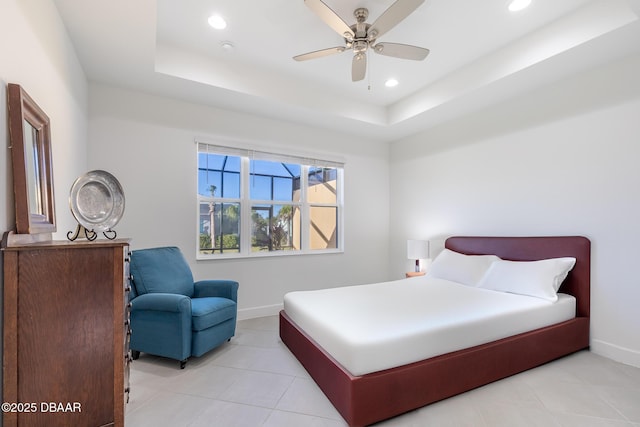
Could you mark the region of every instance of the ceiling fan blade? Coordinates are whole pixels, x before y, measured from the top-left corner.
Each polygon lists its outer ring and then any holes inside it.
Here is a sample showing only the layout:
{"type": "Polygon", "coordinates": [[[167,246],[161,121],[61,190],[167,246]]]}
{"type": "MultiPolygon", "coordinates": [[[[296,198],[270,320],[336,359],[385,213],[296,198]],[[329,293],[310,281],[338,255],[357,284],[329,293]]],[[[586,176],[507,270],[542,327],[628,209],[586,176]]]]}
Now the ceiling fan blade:
{"type": "Polygon", "coordinates": [[[292,58],[297,61],[302,61],[319,58],[337,53],[342,53],[347,49],[342,46],[334,47],[320,50],[298,55],[292,58]]]}
{"type": "Polygon", "coordinates": [[[349,25],[335,12],[321,0],[305,0],[305,4],[322,20],[335,31],[343,37],[348,38],[353,38],[354,34],[349,25]]]}
{"type": "Polygon", "coordinates": [[[354,55],[352,62],[352,81],[354,82],[363,80],[365,76],[366,72],[367,57],[365,53],[359,53],[354,55]]]}
{"type": "Polygon", "coordinates": [[[385,43],[377,43],[373,48],[376,53],[388,56],[412,60],[424,60],[430,52],[429,49],[410,45],[395,43],[385,43]]]}
{"type": "Polygon", "coordinates": [[[379,37],[390,30],[412,13],[421,5],[423,4],[425,0],[397,0],[372,24],[368,31],[370,39],[375,39],[379,37]]]}

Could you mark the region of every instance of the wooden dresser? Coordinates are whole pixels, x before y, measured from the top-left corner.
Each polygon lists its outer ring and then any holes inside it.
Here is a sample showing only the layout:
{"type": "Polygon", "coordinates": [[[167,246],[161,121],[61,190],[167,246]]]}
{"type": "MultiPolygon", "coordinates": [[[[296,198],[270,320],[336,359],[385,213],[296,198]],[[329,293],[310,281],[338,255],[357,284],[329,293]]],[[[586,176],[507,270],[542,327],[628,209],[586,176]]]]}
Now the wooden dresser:
{"type": "Polygon", "coordinates": [[[2,249],[4,270],[3,371],[3,426],[124,426],[124,410],[129,391],[129,369],[130,357],[128,345],[130,332],[128,324],[129,260],[129,241],[125,239],[88,241],[48,241],[24,244],[11,242],[8,233],[3,240],[2,249]]]}

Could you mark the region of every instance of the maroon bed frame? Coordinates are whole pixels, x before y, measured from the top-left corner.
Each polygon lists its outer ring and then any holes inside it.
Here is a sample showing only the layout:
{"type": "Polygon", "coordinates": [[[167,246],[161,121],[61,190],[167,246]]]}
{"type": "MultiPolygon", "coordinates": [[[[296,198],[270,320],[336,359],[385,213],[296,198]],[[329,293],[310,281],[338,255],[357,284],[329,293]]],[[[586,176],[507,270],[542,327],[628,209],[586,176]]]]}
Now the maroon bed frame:
{"type": "Polygon", "coordinates": [[[451,237],[446,240],[445,247],[469,255],[494,254],[506,260],[526,261],[569,256],[576,258],[576,264],[561,286],[560,291],[574,296],[577,300],[576,317],[567,321],[485,344],[461,350],[402,366],[360,376],[353,376],[290,319],[284,311],[280,311],[280,335],[282,340],[302,364],[345,420],[352,427],[365,426],[478,387],[540,365],[563,356],[589,347],[590,281],[590,240],[580,236],[531,237],[474,237],[451,237]]]}

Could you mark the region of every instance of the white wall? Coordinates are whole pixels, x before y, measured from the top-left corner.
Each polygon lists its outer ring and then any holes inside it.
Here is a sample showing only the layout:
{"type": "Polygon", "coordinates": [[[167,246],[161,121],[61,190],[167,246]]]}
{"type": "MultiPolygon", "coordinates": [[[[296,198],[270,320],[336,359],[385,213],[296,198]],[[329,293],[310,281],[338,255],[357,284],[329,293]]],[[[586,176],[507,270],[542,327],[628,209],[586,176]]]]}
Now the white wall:
{"type": "MultiPolygon", "coordinates": [[[[19,83],[47,114],[51,122],[52,150],[58,233],[54,234],[56,238],[64,238],[66,232],[74,223],[68,208],[68,190],[76,176],[84,170],[86,161],[87,113],[87,82],[55,7],[50,1],[40,0],[36,2],[19,0],[0,0],[0,139],[2,147],[0,151],[0,232],[4,232],[15,228],[15,218],[11,156],[7,126],[6,83],[19,83]]],[[[0,274],[0,289],[4,278],[0,274]]],[[[3,296],[0,292],[0,305],[3,296]]],[[[0,316],[0,329],[3,320],[0,316]]]]}
{"type": "Polygon", "coordinates": [[[391,206],[403,206],[391,211],[392,260],[391,273],[398,276],[409,267],[402,254],[405,238],[441,238],[452,234],[485,235],[585,235],[592,241],[591,347],[592,351],[640,367],[640,318],[637,314],[640,297],[640,281],[636,268],[640,255],[640,166],[640,80],[640,58],[629,58],[510,102],[422,134],[391,144],[391,206]]]}
{"type": "Polygon", "coordinates": [[[281,304],[284,293],[291,290],[310,289],[385,280],[388,275],[389,180],[388,169],[388,145],[361,140],[345,135],[321,130],[129,91],[92,83],[90,87],[89,140],[88,156],[90,169],[104,169],[115,175],[123,186],[126,199],[125,213],[116,230],[120,236],[132,237],[132,249],[166,245],[175,245],[181,248],[191,265],[195,278],[229,278],[240,282],[239,317],[249,317],[275,313],[281,304]],[[196,180],[196,136],[210,140],[239,141],[274,149],[324,153],[345,158],[345,254],[333,254],[226,260],[195,261],[197,231],[196,180]]]}
{"type": "MultiPolygon", "coordinates": [[[[64,239],[67,231],[76,225],[68,206],[69,189],[76,177],[85,171],[86,159],[88,88],[86,79],[55,6],[51,1],[44,0],[35,2],[14,0],[0,0],[0,119],[0,135],[4,147],[9,146],[6,105],[6,83],[19,83],[47,114],[51,122],[53,164],[57,226],[55,237],[64,239]]],[[[3,180],[0,186],[0,229],[4,232],[15,227],[13,188],[10,150],[2,149],[0,153],[3,180]]]]}

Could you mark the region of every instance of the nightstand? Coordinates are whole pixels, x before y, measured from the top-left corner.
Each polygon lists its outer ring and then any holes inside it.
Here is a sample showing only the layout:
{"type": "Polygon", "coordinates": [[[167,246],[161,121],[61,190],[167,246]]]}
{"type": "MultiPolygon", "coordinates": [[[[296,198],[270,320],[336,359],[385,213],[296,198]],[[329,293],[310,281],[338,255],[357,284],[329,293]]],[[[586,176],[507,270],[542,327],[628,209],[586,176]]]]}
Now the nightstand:
{"type": "Polygon", "coordinates": [[[426,274],[427,273],[420,271],[422,272],[406,272],[405,274],[406,278],[422,276],[426,274]]]}

